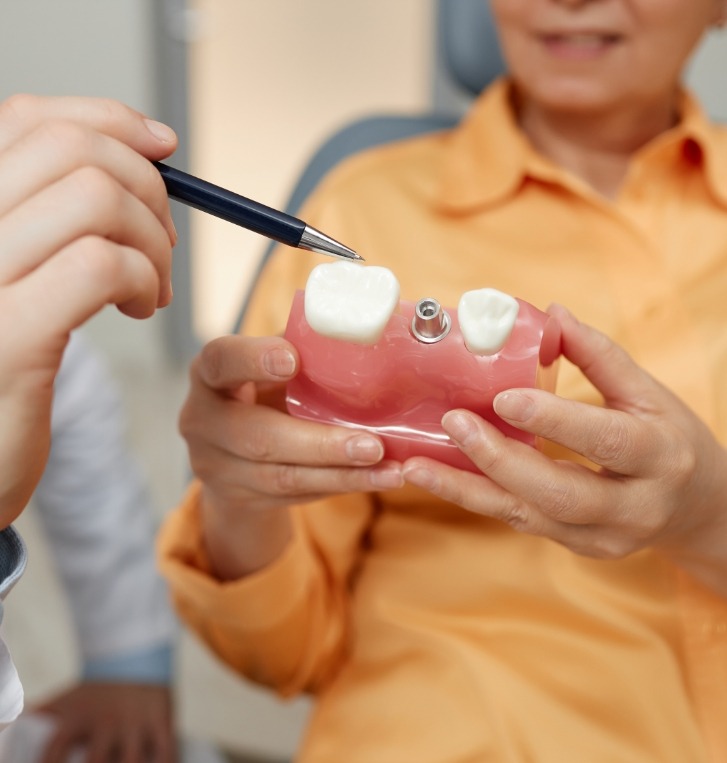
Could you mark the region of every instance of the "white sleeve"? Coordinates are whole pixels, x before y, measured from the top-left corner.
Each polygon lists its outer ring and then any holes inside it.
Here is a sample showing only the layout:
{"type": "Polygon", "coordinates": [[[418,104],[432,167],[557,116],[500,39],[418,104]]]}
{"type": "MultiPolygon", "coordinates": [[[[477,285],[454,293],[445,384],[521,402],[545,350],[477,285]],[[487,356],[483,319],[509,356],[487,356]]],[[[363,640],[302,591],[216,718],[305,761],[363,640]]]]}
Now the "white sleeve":
{"type": "MultiPolygon", "coordinates": [[[[0,624],[3,618],[3,603],[9,592],[23,573],[26,563],[26,549],[21,539],[12,526],[0,531],[0,624]]],[[[0,731],[16,719],[22,710],[24,702],[24,692],[17,671],[4,641],[0,637],[0,731]]]]}
{"type": "Polygon", "coordinates": [[[170,644],[176,627],[165,585],[156,570],[154,547],[155,528],[151,506],[142,474],[126,445],[122,401],[102,363],[78,334],[74,334],[66,351],[56,382],[52,422],[51,449],[47,467],[34,497],[63,585],[67,592],[83,661],[87,662],[170,644]]]}

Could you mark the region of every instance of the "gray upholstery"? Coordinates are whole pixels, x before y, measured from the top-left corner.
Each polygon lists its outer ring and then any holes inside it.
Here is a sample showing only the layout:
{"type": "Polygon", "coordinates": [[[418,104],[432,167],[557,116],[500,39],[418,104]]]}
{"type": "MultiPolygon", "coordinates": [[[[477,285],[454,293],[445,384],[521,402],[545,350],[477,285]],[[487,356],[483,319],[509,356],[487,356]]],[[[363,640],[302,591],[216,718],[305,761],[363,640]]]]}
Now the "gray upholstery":
{"type": "Polygon", "coordinates": [[[504,64],[491,14],[488,0],[439,0],[437,12],[437,40],[439,56],[450,80],[464,92],[473,96],[480,92],[504,71],[504,64]]]}

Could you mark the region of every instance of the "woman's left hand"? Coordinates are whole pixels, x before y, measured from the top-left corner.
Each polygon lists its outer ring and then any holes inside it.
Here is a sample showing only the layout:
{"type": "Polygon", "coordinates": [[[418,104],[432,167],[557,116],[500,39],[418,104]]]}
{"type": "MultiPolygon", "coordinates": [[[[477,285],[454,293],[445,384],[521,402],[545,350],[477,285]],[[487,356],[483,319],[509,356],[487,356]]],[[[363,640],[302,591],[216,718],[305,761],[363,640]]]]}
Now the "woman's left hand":
{"type": "Polygon", "coordinates": [[[636,364],[625,351],[600,332],[579,322],[562,307],[551,308],[563,326],[563,355],[579,368],[604,397],[604,408],[568,400],[541,390],[519,389],[500,393],[494,401],[497,414],[518,428],[561,445],[585,457],[599,468],[595,469],[569,461],[554,460],[526,444],[503,435],[497,428],[467,410],[449,411],[442,420],[446,432],[483,473],[469,473],[418,456],[404,463],[404,479],[468,510],[501,520],[520,531],[546,536],[583,555],[601,558],[619,558],[648,546],[656,547],[727,596],[727,454],[706,426],[685,404],[636,364]]]}

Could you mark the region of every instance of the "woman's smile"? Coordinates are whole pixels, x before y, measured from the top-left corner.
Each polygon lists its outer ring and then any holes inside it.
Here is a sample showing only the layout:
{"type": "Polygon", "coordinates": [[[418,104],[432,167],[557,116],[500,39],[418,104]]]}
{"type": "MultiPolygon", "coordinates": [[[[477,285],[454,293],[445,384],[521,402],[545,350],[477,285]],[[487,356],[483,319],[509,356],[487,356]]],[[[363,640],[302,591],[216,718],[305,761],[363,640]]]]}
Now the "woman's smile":
{"type": "Polygon", "coordinates": [[[551,31],[537,34],[536,37],[549,55],[557,59],[575,61],[588,61],[600,58],[611,51],[623,42],[623,36],[615,33],[587,30],[578,30],[574,31],[551,31]]]}

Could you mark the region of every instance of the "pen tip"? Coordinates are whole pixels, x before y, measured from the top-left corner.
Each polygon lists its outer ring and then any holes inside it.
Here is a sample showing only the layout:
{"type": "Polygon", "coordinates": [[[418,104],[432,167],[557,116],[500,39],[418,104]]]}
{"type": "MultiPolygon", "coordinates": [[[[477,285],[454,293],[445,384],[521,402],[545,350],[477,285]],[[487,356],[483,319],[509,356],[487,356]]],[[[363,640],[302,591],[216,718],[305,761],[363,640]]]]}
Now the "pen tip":
{"type": "Polygon", "coordinates": [[[297,247],[347,260],[359,261],[363,261],[364,258],[357,254],[354,250],[335,240],[318,230],[306,224],[303,233],[297,247]]]}

